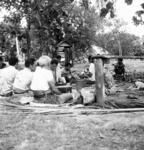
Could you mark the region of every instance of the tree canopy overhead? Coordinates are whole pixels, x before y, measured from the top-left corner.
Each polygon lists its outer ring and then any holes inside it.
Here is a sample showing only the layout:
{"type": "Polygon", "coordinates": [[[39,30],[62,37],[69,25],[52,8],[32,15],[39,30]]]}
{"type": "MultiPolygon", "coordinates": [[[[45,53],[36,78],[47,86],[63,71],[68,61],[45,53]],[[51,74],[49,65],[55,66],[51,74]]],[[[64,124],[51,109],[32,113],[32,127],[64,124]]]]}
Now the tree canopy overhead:
{"type": "MultiPolygon", "coordinates": [[[[90,0],[81,0],[81,5],[79,6],[75,5],[75,0],[5,0],[0,2],[0,8],[4,8],[12,12],[9,16],[5,18],[4,22],[12,31],[14,33],[18,35],[20,39],[24,38],[27,43],[26,49],[29,54],[31,50],[32,51],[48,51],[52,52],[57,46],[60,41],[65,41],[69,42],[73,45],[75,50],[80,49],[84,50],[88,48],[92,44],[95,42],[96,35],[103,27],[103,18],[109,14],[111,18],[115,18],[115,10],[114,5],[116,1],[108,0],[96,0],[97,4],[103,1],[103,5],[99,15],[96,10],[99,9],[90,6],[90,0]],[[20,23],[23,18],[25,18],[27,22],[27,26],[21,30],[20,23]]],[[[137,11],[133,19],[136,24],[143,24],[142,16],[144,13],[144,3],[141,3],[142,10],[137,11]]],[[[124,0],[129,6],[135,0],[124,0]]]]}
{"type": "Polygon", "coordinates": [[[98,30],[98,29],[102,27],[101,20],[94,8],[85,5],[89,5],[83,0],[80,6],[75,5],[74,1],[72,0],[9,0],[11,1],[7,0],[6,1],[0,2],[0,6],[5,8],[9,10],[13,10],[9,18],[9,23],[10,21],[10,17],[14,22],[14,24],[18,24],[23,17],[26,19],[27,23],[27,27],[24,29],[26,33],[27,45],[27,49],[31,49],[33,45],[38,45],[38,49],[41,50],[45,51],[49,51],[54,48],[55,49],[57,45],[60,41],[65,41],[69,42],[74,45],[75,49],[84,49],[88,47],[94,40],[95,36],[95,34],[98,30]],[[12,17],[15,16],[17,17],[12,17]]]}
{"type": "MultiPolygon", "coordinates": [[[[104,17],[108,14],[110,14],[111,18],[115,17],[115,10],[114,5],[117,1],[118,0],[114,1],[108,0],[103,0],[105,4],[106,5],[102,8],[101,9],[100,16],[103,17],[104,17]]],[[[142,16],[144,15],[144,2],[142,3],[141,4],[141,9],[136,12],[135,16],[132,17],[134,18],[132,18],[135,24],[135,25],[144,24],[144,21],[142,16]]],[[[128,5],[132,5],[134,1],[137,1],[135,0],[125,0],[125,3],[128,5]]]]}

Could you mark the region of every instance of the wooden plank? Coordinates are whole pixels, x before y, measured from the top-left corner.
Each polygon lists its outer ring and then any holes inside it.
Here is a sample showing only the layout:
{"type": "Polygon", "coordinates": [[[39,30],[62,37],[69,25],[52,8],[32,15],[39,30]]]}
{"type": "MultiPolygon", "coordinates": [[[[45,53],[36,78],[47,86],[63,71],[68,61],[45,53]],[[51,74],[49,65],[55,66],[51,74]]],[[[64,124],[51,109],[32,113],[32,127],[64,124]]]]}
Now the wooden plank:
{"type": "Polygon", "coordinates": [[[94,55],[96,56],[91,56],[95,59],[99,59],[97,58],[106,59],[116,59],[120,58],[127,59],[144,59],[144,56],[120,56],[106,55],[94,55]]]}
{"type": "Polygon", "coordinates": [[[101,59],[95,59],[94,63],[95,61],[95,68],[96,82],[96,95],[98,104],[102,106],[104,105],[104,90],[105,92],[104,83],[103,68],[103,60],[101,59]]]}

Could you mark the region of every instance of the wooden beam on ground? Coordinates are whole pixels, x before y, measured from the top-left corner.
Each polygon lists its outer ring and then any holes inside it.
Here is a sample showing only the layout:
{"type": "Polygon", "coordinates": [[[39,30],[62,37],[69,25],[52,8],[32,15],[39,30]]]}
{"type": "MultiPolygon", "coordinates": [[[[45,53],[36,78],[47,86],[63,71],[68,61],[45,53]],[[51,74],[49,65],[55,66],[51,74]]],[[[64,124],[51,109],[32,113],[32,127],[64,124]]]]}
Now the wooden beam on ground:
{"type": "Polygon", "coordinates": [[[109,59],[116,59],[120,58],[125,59],[144,59],[144,56],[120,56],[106,55],[97,55],[93,56],[95,55],[91,56],[95,59],[96,59],[100,58],[104,60],[109,59]]]}
{"type": "Polygon", "coordinates": [[[96,91],[97,103],[102,106],[104,105],[104,92],[105,90],[104,83],[103,68],[103,60],[100,58],[96,59],[94,59],[95,67],[96,82],[96,91]]]}

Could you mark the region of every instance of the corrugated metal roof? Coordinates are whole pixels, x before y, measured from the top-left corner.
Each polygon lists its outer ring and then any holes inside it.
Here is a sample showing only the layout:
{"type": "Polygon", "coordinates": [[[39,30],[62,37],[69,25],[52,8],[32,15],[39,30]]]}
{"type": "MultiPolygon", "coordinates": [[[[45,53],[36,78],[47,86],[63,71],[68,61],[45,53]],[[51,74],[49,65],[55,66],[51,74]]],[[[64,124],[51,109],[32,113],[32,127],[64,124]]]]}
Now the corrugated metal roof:
{"type": "Polygon", "coordinates": [[[109,55],[109,52],[106,50],[100,47],[95,45],[91,45],[91,47],[89,53],[92,55],[109,55]]]}
{"type": "Polygon", "coordinates": [[[71,47],[71,46],[68,42],[64,41],[62,41],[56,46],[59,47],[71,47]]]}

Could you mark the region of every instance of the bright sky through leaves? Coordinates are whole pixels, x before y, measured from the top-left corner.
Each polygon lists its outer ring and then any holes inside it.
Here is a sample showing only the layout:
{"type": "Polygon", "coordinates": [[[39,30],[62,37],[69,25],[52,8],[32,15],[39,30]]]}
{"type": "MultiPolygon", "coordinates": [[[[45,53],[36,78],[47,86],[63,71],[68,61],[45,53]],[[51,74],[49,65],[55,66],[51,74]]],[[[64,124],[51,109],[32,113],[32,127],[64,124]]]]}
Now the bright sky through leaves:
{"type": "MultiPolygon", "coordinates": [[[[140,36],[144,35],[144,26],[139,25],[139,26],[136,27],[133,23],[132,21],[132,17],[134,16],[136,11],[141,9],[141,6],[140,5],[144,0],[134,0],[132,5],[128,5],[123,1],[125,0],[117,0],[116,6],[116,10],[118,17],[128,23],[128,24],[125,28],[126,31],[133,34],[140,36]]],[[[3,16],[8,13],[4,10],[2,10],[0,14],[0,21],[4,20],[3,19],[3,16]]],[[[95,2],[95,0],[90,0],[93,2],[95,2]]],[[[23,20],[24,21],[23,24],[25,24],[25,21],[23,20]]]]}
{"type": "Polygon", "coordinates": [[[117,0],[116,9],[118,17],[128,23],[128,24],[125,28],[125,30],[133,34],[137,34],[136,35],[140,36],[144,35],[144,26],[140,25],[139,26],[135,26],[132,20],[132,18],[135,14],[136,11],[141,10],[141,6],[140,6],[142,2],[143,4],[144,0],[134,0],[132,5],[128,5],[123,1],[125,0],[117,0]]]}

